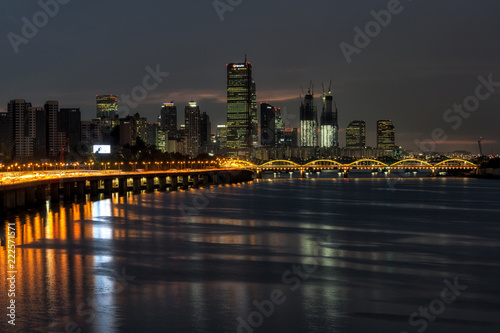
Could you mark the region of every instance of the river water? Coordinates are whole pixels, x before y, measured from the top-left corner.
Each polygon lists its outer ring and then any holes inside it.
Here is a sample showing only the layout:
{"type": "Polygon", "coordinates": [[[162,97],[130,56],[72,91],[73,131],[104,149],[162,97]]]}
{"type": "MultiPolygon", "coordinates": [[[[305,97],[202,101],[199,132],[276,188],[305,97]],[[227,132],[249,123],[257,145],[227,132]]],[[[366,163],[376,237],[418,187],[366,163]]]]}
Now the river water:
{"type": "Polygon", "coordinates": [[[9,297],[10,283],[0,283],[1,332],[310,332],[498,332],[500,325],[500,204],[500,181],[464,178],[429,178],[399,179],[369,178],[310,179],[265,179],[248,183],[185,191],[116,195],[102,200],[73,203],[9,215],[2,228],[0,280],[9,282],[8,253],[5,247],[9,223],[14,223],[16,247],[15,298],[9,297]],[[8,324],[7,307],[15,299],[15,326],[8,324]]]}

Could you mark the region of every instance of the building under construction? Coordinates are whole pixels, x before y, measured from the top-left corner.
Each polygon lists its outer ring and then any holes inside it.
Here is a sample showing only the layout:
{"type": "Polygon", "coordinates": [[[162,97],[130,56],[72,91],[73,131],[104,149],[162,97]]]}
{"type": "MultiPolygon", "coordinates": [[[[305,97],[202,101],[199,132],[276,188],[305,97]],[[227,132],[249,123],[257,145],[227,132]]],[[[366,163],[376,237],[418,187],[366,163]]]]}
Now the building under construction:
{"type": "Polygon", "coordinates": [[[317,108],[314,104],[314,95],[312,87],[312,83],[308,92],[305,96],[303,100],[301,98],[300,115],[300,147],[318,147],[318,129],[317,112],[317,108]]]}
{"type": "Polygon", "coordinates": [[[327,92],[323,90],[323,106],[320,121],[320,147],[328,148],[333,147],[339,147],[338,134],[338,112],[336,104],[333,100],[331,89],[331,81],[327,92]]]}

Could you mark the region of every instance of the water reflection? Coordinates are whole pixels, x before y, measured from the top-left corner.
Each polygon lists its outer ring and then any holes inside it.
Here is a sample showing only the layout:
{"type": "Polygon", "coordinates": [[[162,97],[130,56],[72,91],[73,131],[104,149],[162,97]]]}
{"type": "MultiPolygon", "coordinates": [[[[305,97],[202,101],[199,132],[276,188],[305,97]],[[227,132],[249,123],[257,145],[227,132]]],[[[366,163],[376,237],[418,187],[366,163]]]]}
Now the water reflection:
{"type": "MultiPolygon", "coordinates": [[[[461,299],[459,315],[454,308],[447,309],[446,319],[429,329],[441,332],[467,331],[479,325],[483,333],[498,323],[490,308],[500,296],[496,287],[500,257],[490,249],[498,246],[499,225],[490,216],[499,210],[497,199],[500,186],[478,180],[415,179],[399,183],[395,192],[388,189],[385,179],[318,179],[260,180],[249,184],[190,191],[119,196],[115,195],[97,202],[82,202],[7,218],[16,225],[17,263],[17,282],[18,326],[29,332],[65,331],[60,328],[71,322],[84,332],[236,332],[238,316],[244,318],[257,309],[255,303],[267,300],[273,290],[281,289],[286,299],[259,328],[258,332],[361,332],[380,327],[382,332],[408,330],[408,315],[437,296],[444,278],[462,277],[474,291],[461,299]],[[311,263],[316,260],[318,268],[306,278],[300,278],[300,287],[292,291],[292,284],[283,280],[283,274],[297,266],[311,263]],[[187,219],[178,208],[182,204],[193,205],[199,193],[211,193],[209,203],[187,219]],[[483,322],[475,323],[473,310],[482,314],[483,322]]],[[[0,279],[6,279],[7,251],[2,243],[0,279]]],[[[0,294],[5,295],[8,289],[6,284],[0,284],[0,294]]],[[[6,223],[2,227],[3,235],[8,232],[6,223]]]]}

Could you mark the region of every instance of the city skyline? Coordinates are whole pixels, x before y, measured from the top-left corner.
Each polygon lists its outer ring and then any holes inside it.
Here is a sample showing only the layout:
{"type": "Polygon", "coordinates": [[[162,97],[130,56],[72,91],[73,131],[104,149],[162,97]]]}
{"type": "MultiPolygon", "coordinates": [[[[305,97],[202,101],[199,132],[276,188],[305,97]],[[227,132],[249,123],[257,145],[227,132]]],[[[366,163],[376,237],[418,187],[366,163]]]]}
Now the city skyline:
{"type": "MultiPolygon", "coordinates": [[[[257,101],[279,106],[297,128],[301,89],[311,81],[318,83],[332,81],[332,92],[340,112],[339,127],[344,130],[352,119],[362,119],[371,124],[382,118],[392,119],[398,126],[398,144],[412,150],[420,149],[414,141],[431,139],[433,130],[441,127],[448,138],[435,149],[444,152],[464,149],[477,152],[477,139],[482,136],[485,153],[500,152],[500,139],[495,128],[500,116],[496,111],[500,99],[495,92],[455,129],[455,123],[442,120],[445,113],[474,93],[480,77],[500,82],[500,73],[496,58],[500,52],[493,37],[500,27],[493,14],[498,11],[499,4],[484,2],[481,6],[447,1],[438,4],[404,3],[404,10],[357,54],[353,54],[348,64],[339,46],[343,41],[352,45],[356,26],[363,28],[373,18],[370,12],[385,9],[386,1],[359,1],[354,5],[314,1],[305,6],[302,2],[290,1],[285,7],[279,2],[264,5],[244,2],[225,14],[222,22],[210,2],[197,2],[193,4],[152,2],[143,8],[130,1],[119,2],[124,19],[113,18],[113,26],[101,19],[114,3],[102,4],[103,11],[93,11],[90,5],[74,2],[61,6],[59,13],[15,54],[7,37],[2,40],[7,51],[2,57],[9,65],[4,69],[6,80],[1,80],[0,107],[4,112],[9,99],[21,98],[32,101],[58,100],[61,107],[80,107],[83,120],[93,117],[95,95],[105,93],[130,94],[133,88],[142,83],[148,67],[155,69],[158,64],[161,71],[171,74],[131,110],[130,116],[138,112],[151,120],[158,114],[158,106],[170,100],[187,102],[195,98],[212,117],[212,124],[224,124],[226,97],[224,64],[242,59],[245,53],[254,65],[254,77],[258,83],[257,101]],[[164,31],[154,18],[164,12],[178,13],[170,18],[173,27],[189,17],[193,24],[190,30],[180,33],[164,31]],[[319,27],[311,28],[299,23],[300,15],[317,14],[319,27]],[[181,48],[190,45],[210,46],[211,52],[189,53],[184,56],[181,48]],[[265,27],[245,27],[242,23],[249,21],[257,13],[267,22],[265,27]],[[147,29],[135,30],[135,25],[127,26],[125,18],[132,16],[140,22],[152,22],[147,29]],[[298,51],[297,39],[303,39],[311,52],[298,51]],[[259,45],[273,43],[280,46],[270,53],[259,45]],[[133,31],[137,45],[132,49],[126,37],[133,31]],[[72,19],[85,20],[84,29],[71,25],[72,19]],[[43,45],[55,43],[54,49],[33,52],[43,45]],[[235,37],[243,32],[250,36],[245,41],[235,37]],[[172,41],[166,45],[154,42],[167,38],[172,41]],[[282,28],[272,34],[266,26],[282,28]],[[44,80],[25,80],[38,74],[44,80]],[[481,19],[480,29],[475,28],[479,15],[481,19]],[[99,59],[93,50],[101,50],[99,59]],[[444,40],[453,30],[457,33],[444,40]],[[224,47],[229,39],[232,47],[224,47]],[[95,27],[86,25],[96,21],[95,27]],[[433,35],[429,31],[442,31],[433,35]]],[[[10,3],[0,24],[2,31],[20,34],[23,16],[29,17],[42,9],[36,4],[10,3]]],[[[368,126],[367,145],[376,146],[376,128],[368,126]]]]}

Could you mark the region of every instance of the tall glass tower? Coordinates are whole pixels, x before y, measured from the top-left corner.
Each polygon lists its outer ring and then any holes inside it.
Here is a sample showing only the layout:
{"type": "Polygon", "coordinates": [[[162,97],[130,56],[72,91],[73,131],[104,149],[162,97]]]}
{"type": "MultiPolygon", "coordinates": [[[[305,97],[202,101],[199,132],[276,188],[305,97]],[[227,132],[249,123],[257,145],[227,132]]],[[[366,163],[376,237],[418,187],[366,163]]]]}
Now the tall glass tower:
{"type": "Polygon", "coordinates": [[[174,139],[178,138],[177,119],[177,109],[173,101],[169,103],[164,103],[161,109],[160,118],[160,127],[162,131],[166,132],[167,137],[170,139],[174,139]]]}
{"type": "Polygon", "coordinates": [[[246,61],[243,63],[231,63],[226,65],[227,69],[227,153],[229,157],[249,158],[251,154],[251,149],[254,143],[254,137],[258,130],[254,128],[257,114],[256,109],[255,86],[252,77],[252,65],[246,61]]]}
{"type": "Polygon", "coordinates": [[[201,148],[200,139],[200,109],[196,101],[191,101],[185,108],[185,126],[187,134],[187,152],[189,156],[195,157],[199,154],[200,146],[201,148]]]}
{"type": "Polygon", "coordinates": [[[346,148],[356,148],[361,149],[366,146],[366,126],[365,121],[361,120],[355,120],[351,121],[346,129],[346,148]]]}
{"type": "Polygon", "coordinates": [[[395,146],[395,131],[394,126],[391,120],[377,120],[377,148],[387,150],[394,150],[395,146]]]}

